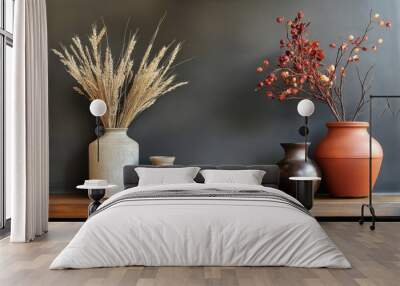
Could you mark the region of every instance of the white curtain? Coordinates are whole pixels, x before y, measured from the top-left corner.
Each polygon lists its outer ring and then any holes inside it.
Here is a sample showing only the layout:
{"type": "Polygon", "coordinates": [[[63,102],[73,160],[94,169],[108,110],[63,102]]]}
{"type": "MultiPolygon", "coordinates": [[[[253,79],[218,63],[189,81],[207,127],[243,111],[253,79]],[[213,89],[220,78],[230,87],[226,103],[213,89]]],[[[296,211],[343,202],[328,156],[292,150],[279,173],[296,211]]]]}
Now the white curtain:
{"type": "Polygon", "coordinates": [[[14,72],[14,94],[6,98],[6,187],[10,187],[12,204],[11,215],[11,233],[10,242],[26,242],[30,241],[46,232],[48,228],[48,196],[49,192],[48,145],[48,58],[47,35],[46,6],[45,0],[16,0],[15,7],[14,57],[15,61],[14,72]]]}

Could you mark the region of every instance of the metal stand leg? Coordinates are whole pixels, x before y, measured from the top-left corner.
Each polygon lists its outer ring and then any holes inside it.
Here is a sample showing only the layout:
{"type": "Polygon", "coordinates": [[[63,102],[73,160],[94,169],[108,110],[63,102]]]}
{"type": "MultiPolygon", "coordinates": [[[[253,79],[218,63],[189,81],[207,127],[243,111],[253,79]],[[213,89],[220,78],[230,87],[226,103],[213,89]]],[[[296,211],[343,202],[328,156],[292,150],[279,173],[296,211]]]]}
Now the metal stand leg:
{"type": "Polygon", "coordinates": [[[360,225],[364,225],[363,224],[365,220],[364,212],[364,208],[367,207],[369,210],[371,214],[371,217],[372,223],[370,227],[370,230],[375,230],[376,217],[375,210],[373,206],[369,204],[363,204],[361,207],[361,216],[359,222],[360,225]]]}
{"type": "Polygon", "coordinates": [[[373,97],[371,94],[370,98],[369,105],[369,125],[370,129],[369,136],[369,199],[369,203],[367,204],[362,204],[361,209],[361,216],[359,222],[360,226],[364,223],[365,219],[364,214],[364,209],[366,206],[369,210],[371,214],[372,223],[370,227],[370,230],[375,230],[375,225],[376,219],[375,210],[373,206],[372,197],[373,186],[372,181],[372,145],[373,126],[372,109],[372,101],[373,97]]]}
{"type": "Polygon", "coordinates": [[[369,209],[371,213],[372,217],[372,225],[370,225],[370,230],[375,230],[375,224],[376,218],[375,211],[373,206],[369,206],[369,209]]]}
{"type": "Polygon", "coordinates": [[[361,209],[361,216],[359,222],[360,225],[363,225],[364,223],[364,207],[368,205],[364,204],[362,204],[361,209]]]}
{"type": "Polygon", "coordinates": [[[364,223],[364,207],[367,207],[371,213],[372,223],[370,227],[371,230],[375,230],[376,217],[375,210],[373,206],[373,202],[372,193],[373,192],[372,171],[373,166],[372,161],[373,160],[372,155],[372,150],[373,124],[373,99],[386,99],[386,100],[395,98],[400,99],[400,95],[370,95],[369,100],[369,203],[361,205],[361,217],[359,223],[362,224],[364,223]]]}

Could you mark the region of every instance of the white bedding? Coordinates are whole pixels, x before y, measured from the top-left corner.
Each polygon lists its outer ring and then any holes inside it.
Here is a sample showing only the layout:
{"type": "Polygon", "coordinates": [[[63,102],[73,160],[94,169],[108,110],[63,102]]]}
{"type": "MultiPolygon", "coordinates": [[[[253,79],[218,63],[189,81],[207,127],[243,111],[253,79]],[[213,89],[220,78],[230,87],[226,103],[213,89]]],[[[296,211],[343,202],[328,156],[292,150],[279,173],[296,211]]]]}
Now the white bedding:
{"type": "Polygon", "coordinates": [[[208,197],[160,198],[114,202],[124,196],[129,196],[133,192],[175,190],[194,190],[215,189],[223,191],[260,190],[294,199],[278,190],[261,186],[230,184],[197,184],[193,184],[137,187],[115,194],[99,207],[104,209],[88,219],[68,245],[51,264],[50,269],[106,267],[135,265],[156,266],[278,266],[351,268],[350,264],[313,217],[288,204],[254,198],[237,198],[233,197],[219,198],[208,197]]]}

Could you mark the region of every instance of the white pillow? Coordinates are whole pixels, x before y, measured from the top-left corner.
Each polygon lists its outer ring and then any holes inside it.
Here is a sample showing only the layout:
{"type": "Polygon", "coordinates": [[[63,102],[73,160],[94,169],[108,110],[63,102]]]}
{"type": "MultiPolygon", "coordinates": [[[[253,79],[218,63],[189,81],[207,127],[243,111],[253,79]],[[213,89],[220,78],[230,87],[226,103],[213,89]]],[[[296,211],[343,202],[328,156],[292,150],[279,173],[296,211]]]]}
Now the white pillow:
{"type": "Polygon", "coordinates": [[[261,170],[225,170],[205,169],[200,172],[204,178],[206,184],[213,183],[223,183],[255,185],[261,185],[264,176],[266,172],[261,170]]]}
{"type": "Polygon", "coordinates": [[[200,169],[199,167],[192,167],[170,168],[156,168],[136,167],[135,170],[139,177],[138,185],[141,186],[155,185],[176,184],[195,183],[194,180],[200,169]]]}

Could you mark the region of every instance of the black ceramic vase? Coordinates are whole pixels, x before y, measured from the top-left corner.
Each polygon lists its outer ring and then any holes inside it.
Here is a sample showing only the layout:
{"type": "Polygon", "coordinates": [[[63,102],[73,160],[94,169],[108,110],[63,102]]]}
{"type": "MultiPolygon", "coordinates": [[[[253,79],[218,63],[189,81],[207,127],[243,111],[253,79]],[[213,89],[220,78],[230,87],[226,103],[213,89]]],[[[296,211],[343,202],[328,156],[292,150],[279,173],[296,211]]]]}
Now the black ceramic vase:
{"type": "MultiPolygon", "coordinates": [[[[295,190],[296,186],[294,182],[289,181],[289,177],[296,176],[306,177],[313,176],[321,177],[321,172],[317,164],[313,161],[307,156],[307,160],[304,159],[306,158],[305,151],[305,143],[281,143],[281,145],[285,151],[285,155],[283,159],[277,163],[280,168],[280,180],[279,189],[295,197],[295,190]]],[[[313,183],[313,190],[314,194],[318,189],[320,184],[318,180],[313,183]]],[[[308,147],[310,144],[308,142],[308,147]]]]}

